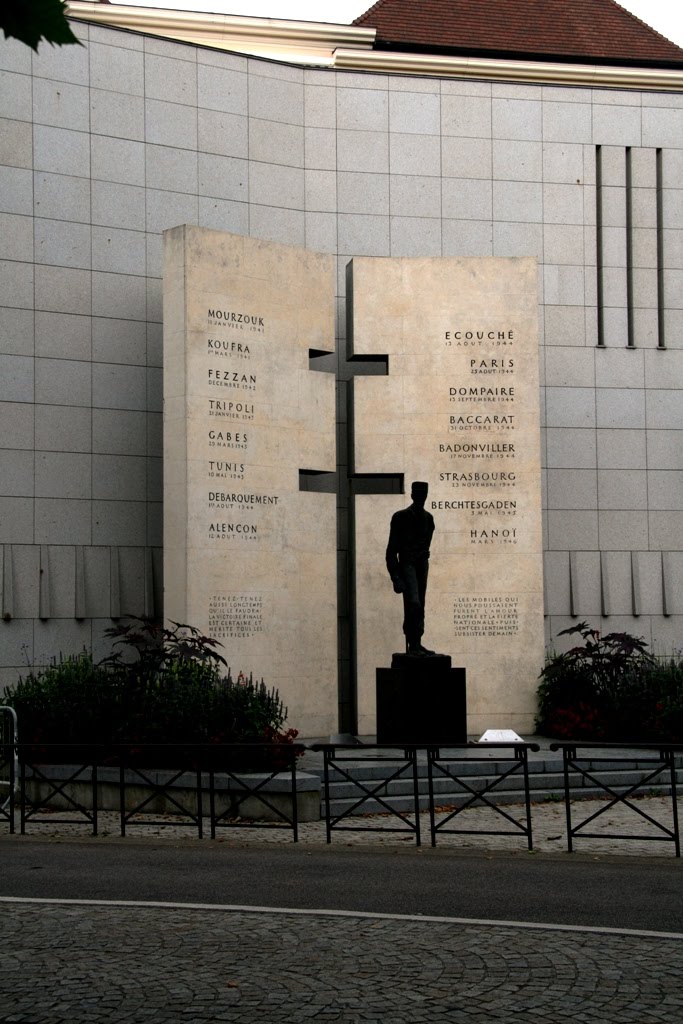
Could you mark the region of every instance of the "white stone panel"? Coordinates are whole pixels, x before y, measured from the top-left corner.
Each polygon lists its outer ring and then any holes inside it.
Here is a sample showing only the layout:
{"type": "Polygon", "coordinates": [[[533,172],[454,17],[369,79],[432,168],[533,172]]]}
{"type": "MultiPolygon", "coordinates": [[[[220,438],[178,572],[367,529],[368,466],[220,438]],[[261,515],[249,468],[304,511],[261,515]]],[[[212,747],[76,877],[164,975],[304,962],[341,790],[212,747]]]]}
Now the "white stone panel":
{"type": "Polygon", "coordinates": [[[309,350],[329,351],[333,346],[333,265],[330,257],[229,234],[185,226],[165,232],[164,358],[164,488],[165,614],[167,619],[190,622],[220,641],[233,672],[248,671],[277,687],[289,710],[289,723],[307,737],[330,734],[337,726],[336,661],[336,531],[334,495],[299,491],[299,470],[335,471],[334,377],[309,370],[309,350]]]}
{"type": "MultiPolygon", "coordinates": [[[[354,472],[403,474],[408,492],[412,479],[426,479],[431,487],[426,507],[436,520],[427,597],[425,645],[451,655],[468,670],[468,731],[480,732],[487,727],[510,727],[522,732],[532,730],[535,685],[543,650],[539,415],[536,264],[534,259],[354,259],[352,266],[352,349],[354,356],[387,354],[389,375],[354,378],[354,472]]],[[[375,732],[375,668],[389,664],[392,652],[403,649],[401,599],[394,594],[384,563],[391,514],[410,500],[386,495],[366,495],[355,498],[359,732],[375,732]]]]}

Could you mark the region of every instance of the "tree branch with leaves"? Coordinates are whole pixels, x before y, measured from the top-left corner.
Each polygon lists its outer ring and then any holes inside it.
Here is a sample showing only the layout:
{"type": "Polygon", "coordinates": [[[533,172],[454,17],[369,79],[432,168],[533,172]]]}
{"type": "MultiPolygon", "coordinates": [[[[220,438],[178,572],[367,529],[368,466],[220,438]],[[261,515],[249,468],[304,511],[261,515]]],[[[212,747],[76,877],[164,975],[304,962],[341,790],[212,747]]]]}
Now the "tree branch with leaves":
{"type": "Polygon", "coordinates": [[[0,0],[0,25],[6,38],[14,38],[24,43],[36,51],[41,40],[60,46],[73,44],[82,45],[71,29],[67,19],[67,4],[62,0],[0,0]]]}

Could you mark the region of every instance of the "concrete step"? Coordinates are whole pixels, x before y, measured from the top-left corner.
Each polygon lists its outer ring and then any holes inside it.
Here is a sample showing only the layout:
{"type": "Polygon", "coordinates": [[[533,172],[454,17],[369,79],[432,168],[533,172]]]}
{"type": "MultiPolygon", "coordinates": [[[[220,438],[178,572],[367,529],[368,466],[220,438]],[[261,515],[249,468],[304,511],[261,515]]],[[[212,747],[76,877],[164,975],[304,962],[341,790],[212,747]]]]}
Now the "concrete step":
{"type": "MultiPolygon", "coordinates": [[[[413,791],[412,779],[395,780],[387,785],[378,785],[378,780],[358,779],[359,783],[383,797],[387,795],[410,795],[413,791]]],[[[330,796],[332,801],[358,798],[362,795],[361,790],[350,782],[345,781],[330,784],[330,796]]],[[[465,789],[448,777],[434,778],[433,787],[435,794],[439,800],[442,794],[458,792],[465,793],[465,789]]],[[[524,793],[523,779],[512,776],[498,782],[493,792],[513,791],[524,793]]],[[[464,776],[463,778],[467,785],[478,791],[495,782],[497,776],[464,776]]],[[[544,776],[543,788],[555,787],[563,789],[563,780],[561,776],[544,776]]],[[[418,780],[418,788],[421,793],[428,794],[427,780],[418,780]]]]}
{"type": "MultiPolygon", "coordinates": [[[[444,767],[449,768],[456,774],[467,776],[501,774],[515,765],[513,760],[499,761],[489,759],[478,761],[468,759],[456,762],[449,762],[443,758],[444,767]]],[[[399,768],[401,762],[385,759],[380,762],[366,761],[343,762],[343,770],[356,778],[361,771],[365,780],[381,780],[399,768]]],[[[554,759],[550,761],[529,762],[529,774],[561,773],[563,768],[561,759],[554,759]]],[[[426,780],[428,775],[427,762],[418,762],[417,770],[418,778],[426,780]]],[[[306,772],[319,774],[322,781],[324,769],[320,766],[311,766],[307,764],[304,768],[306,772]]],[[[344,779],[343,772],[330,768],[330,780],[340,780],[344,779]]],[[[410,774],[407,767],[404,772],[405,778],[410,774]]]]}
{"type": "MultiPolygon", "coordinates": [[[[514,762],[506,761],[464,759],[450,763],[443,760],[443,767],[478,792],[499,780],[487,797],[493,803],[511,803],[524,801],[524,780],[521,771],[514,772],[503,779],[499,777],[510,769],[514,762]]],[[[380,785],[400,764],[387,758],[380,762],[368,761],[345,762],[342,768],[369,790],[379,786],[375,794],[395,810],[410,811],[413,806],[413,775],[406,773],[386,784],[380,785]]],[[[669,777],[663,773],[652,781],[642,782],[651,773],[653,766],[645,761],[628,764],[611,761],[581,763],[598,781],[622,794],[632,787],[638,795],[668,794],[669,790],[669,777]]],[[[564,796],[564,778],[561,759],[554,758],[529,762],[529,787],[532,801],[561,800],[564,796]]],[[[345,813],[363,797],[362,791],[340,772],[330,770],[330,806],[334,815],[345,813]]],[[[435,766],[433,773],[433,785],[437,803],[462,807],[472,796],[435,766]]],[[[579,772],[570,772],[570,788],[575,799],[593,796],[605,798],[609,795],[579,772]]],[[[428,780],[426,762],[418,765],[418,786],[421,807],[428,808],[428,780]]],[[[368,798],[357,809],[358,815],[385,811],[378,799],[368,798]]],[[[677,760],[677,784],[683,792],[683,757],[677,760]]],[[[324,813],[324,789],[321,788],[321,801],[324,813]]]]}
{"type": "MultiPolygon", "coordinates": [[[[354,811],[354,816],[382,813],[387,813],[387,807],[394,811],[410,814],[413,809],[412,795],[404,794],[390,794],[381,798],[386,806],[374,799],[368,799],[354,811]]],[[[436,801],[437,807],[463,807],[471,797],[470,793],[441,793],[436,801]]],[[[563,802],[565,789],[561,786],[555,789],[537,789],[532,794],[532,802],[563,802]]],[[[487,799],[497,805],[520,804],[524,799],[523,792],[511,790],[497,794],[487,794],[487,799]]],[[[335,799],[331,801],[332,816],[337,816],[347,813],[357,802],[361,794],[354,799],[335,799]]],[[[572,795],[574,799],[607,798],[605,791],[597,787],[585,787],[575,790],[572,795]]],[[[641,790],[637,789],[634,795],[646,795],[669,796],[671,787],[665,785],[658,786],[649,784],[641,790]]],[[[427,793],[421,793],[419,799],[420,810],[427,810],[429,806],[427,793]]],[[[482,801],[478,800],[472,804],[476,807],[483,806],[482,801]]],[[[618,787],[617,792],[624,792],[628,787],[618,787]]],[[[321,812],[324,817],[324,801],[321,812]]]]}
{"type": "MultiPolygon", "coordinates": [[[[476,760],[468,758],[452,762],[443,757],[444,768],[450,768],[455,773],[462,776],[500,774],[514,766],[513,760],[499,761],[492,759],[476,760]]],[[[380,761],[354,761],[342,762],[344,770],[356,778],[361,771],[364,780],[380,780],[398,768],[401,762],[387,758],[380,761]]],[[[629,770],[649,771],[652,767],[646,760],[629,762],[627,770],[623,761],[604,761],[597,762],[581,762],[584,769],[600,773],[629,770]]],[[[563,773],[563,759],[554,757],[542,760],[530,760],[528,764],[529,776],[563,773]]],[[[319,775],[322,781],[323,775],[323,766],[306,765],[305,771],[319,775]]],[[[418,779],[427,778],[427,763],[418,761],[418,779]]],[[[331,768],[330,779],[343,780],[343,774],[331,768]]],[[[683,756],[676,758],[677,769],[683,770],[683,756]]]]}
{"type": "MultiPolygon", "coordinates": [[[[524,782],[522,773],[514,773],[502,779],[495,775],[462,775],[463,781],[478,792],[500,779],[490,794],[495,801],[497,793],[510,792],[524,793],[524,782]]],[[[383,797],[390,794],[395,796],[413,794],[413,778],[399,778],[377,788],[382,779],[358,778],[359,783],[383,797]]],[[[593,773],[603,784],[624,789],[640,783],[644,776],[643,771],[625,770],[593,773]]],[[[564,792],[564,777],[562,772],[529,774],[529,789],[532,794],[542,791],[564,792]]],[[[330,783],[330,796],[332,801],[361,798],[361,790],[347,779],[330,783]]],[[[435,773],[432,788],[439,799],[442,793],[466,792],[447,776],[435,773]]],[[[570,787],[574,792],[593,787],[591,782],[579,773],[570,773],[570,787]]],[[[417,783],[421,793],[427,793],[427,779],[420,777],[417,783]]],[[[650,784],[654,787],[669,781],[661,776],[650,784]]],[[[683,768],[677,772],[677,781],[683,785],[683,768]]]]}

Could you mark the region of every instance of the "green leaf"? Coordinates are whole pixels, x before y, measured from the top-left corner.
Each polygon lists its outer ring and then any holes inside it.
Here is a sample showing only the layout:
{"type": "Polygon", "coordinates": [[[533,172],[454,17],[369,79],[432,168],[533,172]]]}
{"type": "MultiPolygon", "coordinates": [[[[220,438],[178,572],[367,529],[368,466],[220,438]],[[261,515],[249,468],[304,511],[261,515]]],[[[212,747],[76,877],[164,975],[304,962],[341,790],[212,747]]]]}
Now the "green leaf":
{"type": "Polygon", "coordinates": [[[0,7],[0,25],[6,38],[13,37],[37,51],[39,42],[43,39],[51,44],[62,45],[74,44],[82,45],[72,31],[66,18],[66,3],[61,0],[5,0],[0,7]]]}

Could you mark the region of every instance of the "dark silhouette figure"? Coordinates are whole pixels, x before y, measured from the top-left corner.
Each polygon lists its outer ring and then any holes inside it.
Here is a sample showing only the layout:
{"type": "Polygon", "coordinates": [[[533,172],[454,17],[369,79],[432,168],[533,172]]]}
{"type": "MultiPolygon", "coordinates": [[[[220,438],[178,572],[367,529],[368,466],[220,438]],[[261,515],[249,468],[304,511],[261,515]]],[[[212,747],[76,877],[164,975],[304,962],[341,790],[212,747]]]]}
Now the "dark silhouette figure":
{"type": "Polygon", "coordinates": [[[386,552],[386,563],[396,593],[402,594],[404,606],[403,630],[406,635],[407,653],[419,656],[427,656],[435,654],[423,647],[421,642],[424,630],[424,617],[430,546],[435,527],[432,515],[424,509],[428,491],[428,483],[421,481],[414,481],[411,488],[412,505],[392,515],[389,540],[386,552]]]}

